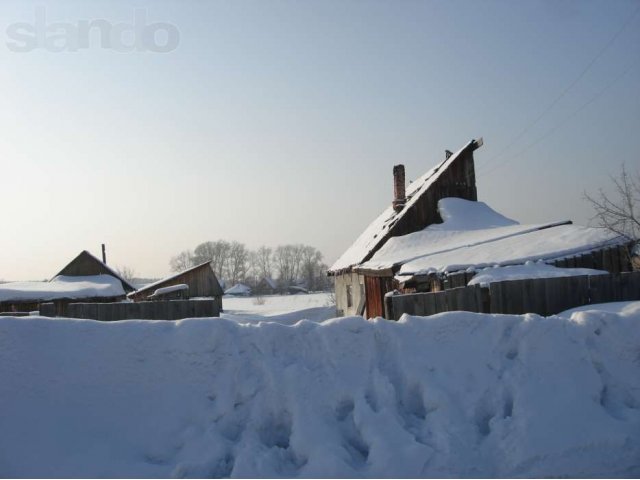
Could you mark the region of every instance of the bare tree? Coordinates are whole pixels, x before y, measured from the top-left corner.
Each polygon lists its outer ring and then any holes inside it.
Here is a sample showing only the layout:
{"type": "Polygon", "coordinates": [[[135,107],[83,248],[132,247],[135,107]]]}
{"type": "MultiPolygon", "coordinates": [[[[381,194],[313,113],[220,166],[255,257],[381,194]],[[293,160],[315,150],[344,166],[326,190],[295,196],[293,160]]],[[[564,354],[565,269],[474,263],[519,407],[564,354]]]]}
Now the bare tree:
{"type": "Polygon", "coordinates": [[[170,263],[170,267],[173,272],[177,272],[185,270],[195,265],[193,253],[190,250],[186,250],[171,258],[170,263]]]}
{"type": "Polygon", "coordinates": [[[612,195],[607,193],[600,188],[596,197],[585,193],[584,198],[594,207],[595,214],[593,218],[599,226],[626,238],[629,242],[628,255],[634,269],[640,269],[640,223],[640,170],[630,174],[623,163],[619,175],[610,177],[614,187],[612,195]]]}
{"type": "Polygon", "coordinates": [[[640,170],[633,174],[629,173],[623,163],[620,174],[610,177],[614,187],[613,193],[609,194],[600,189],[597,195],[584,194],[585,199],[591,204],[595,211],[594,219],[598,225],[626,238],[630,241],[638,240],[640,236],[640,194],[640,170]]]}
{"type": "Polygon", "coordinates": [[[244,244],[235,241],[230,244],[229,252],[226,260],[226,279],[230,281],[233,284],[244,281],[247,274],[248,267],[249,253],[244,244]]]}
{"type": "Polygon", "coordinates": [[[257,272],[257,275],[263,278],[272,278],[273,274],[273,266],[272,255],[273,251],[270,247],[262,246],[254,252],[254,266],[257,272]]]}
{"type": "Polygon", "coordinates": [[[121,266],[116,268],[116,272],[123,278],[127,281],[130,282],[135,278],[136,273],[134,269],[128,266],[121,266]]]}
{"type": "Polygon", "coordinates": [[[196,264],[203,263],[207,261],[211,262],[213,270],[219,278],[226,278],[227,273],[226,268],[226,263],[230,252],[231,246],[229,242],[222,240],[218,240],[216,241],[210,241],[199,244],[194,251],[194,263],[196,264]]]}

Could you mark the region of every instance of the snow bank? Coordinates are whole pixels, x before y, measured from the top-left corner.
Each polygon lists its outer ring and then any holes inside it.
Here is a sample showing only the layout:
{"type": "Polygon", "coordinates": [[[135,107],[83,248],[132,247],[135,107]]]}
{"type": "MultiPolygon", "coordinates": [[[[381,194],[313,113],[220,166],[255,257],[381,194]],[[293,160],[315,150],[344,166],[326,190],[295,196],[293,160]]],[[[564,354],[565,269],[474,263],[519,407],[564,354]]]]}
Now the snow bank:
{"type": "Polygon", "coordinates": [[[49,282],[13,282],[0,284],[0,302],[39,301],[51,301],[64,298],[73,299],[125,296],[121,281],[113,276],[104,274],[91,276],[57,276],[49,282]]]}
{"type": "Polygon", "coordinates": [[[0,477],[339,477],[492,476],[527,477],[552,476],[640,476],[640,311],[639,307],[619,313],[577,312],[570,317],[506,316],[453,312],[428,318],[405,317],[398,323],[352,317],[320,323],[302,322],[290,327],[268,322],[254,327],[220,319],[195,319],[176,322],[123,321],[110,323],[30,317],[0,319],[0,477]]]}
{"type": "Polygon", "coordinates": [[[262,322],[274,322],[286,325],[292,325],[303,319],[315,322],[320,322],[336,317],[335,301],[332,294],[326,293],[313,293],[306,295],[264,295],[258,302],[255,297],[237,296],[224,297],[224,312],[221,317],[241,323],[249,323],[256,324],[262,322]]]}
{"type": "Polygon", "coordinates": [[[492,267],[484,269],[477,273],[468,283],[468,285],[474,285],[478,284],[483,285],[501,281],[543,278],[550,278],[608,274],[607,271],[583,268],[561,268],[546,264],[542,262],[533,262],[529,261],[522,265],[518,265],[502,267],[492,267]]]}

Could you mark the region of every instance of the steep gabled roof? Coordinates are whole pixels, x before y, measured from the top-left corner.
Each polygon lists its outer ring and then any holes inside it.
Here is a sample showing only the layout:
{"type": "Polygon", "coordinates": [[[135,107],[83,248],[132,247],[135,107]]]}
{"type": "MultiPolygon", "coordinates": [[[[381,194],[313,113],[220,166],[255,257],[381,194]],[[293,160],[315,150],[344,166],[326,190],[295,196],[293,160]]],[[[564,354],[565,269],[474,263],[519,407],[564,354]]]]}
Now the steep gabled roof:
{"type": "MultiPolygon", "coordinates": [[[[207,261],[202,263],[184,270],[147,285],[146,285],[133,293],[135,295],[149,291],[153,291],[163,284],[168,283],[176,279],[181,276],[192,272],[210,265],[211,261],[207,261]]],[[[222,295],[223,293],[220,283],[216,276],[216,283],[218,284],[218,288],[215,294],[218,295],[222,295]]],[[[215,277],[215,272],[212,271],[215,277]]]]}
{"type": "Polygon", "coordinates": [[[119,274],[89,252],[85,249],[61,270],[54,278],[58,276],[87,276],[105,274],[110,275],[120,280],[126,292],[130,292],[135,290],[135,287],[119,275],[119,274]]]}
{"type": "MultiPolygon", "coordinates": [[[[406,216],[416,205],[419,199],[426,195],[430,188],[453,163],[465,152],[469,150],[473,151],[482,145],[482,139],[469,141],[466,145],[407,186],[406,191],[407,200],[403,209],[397,213],[390,204],[367,228],[350,247],[329,269],[329,274],[337,274],[344,271],[349,271],[352,267],[369,259],[386,241],[390,236],[394,236],[394,228],[402,218],[406,216]]],[[[428,226],[423,224],[422,228],[428,226]]]]}

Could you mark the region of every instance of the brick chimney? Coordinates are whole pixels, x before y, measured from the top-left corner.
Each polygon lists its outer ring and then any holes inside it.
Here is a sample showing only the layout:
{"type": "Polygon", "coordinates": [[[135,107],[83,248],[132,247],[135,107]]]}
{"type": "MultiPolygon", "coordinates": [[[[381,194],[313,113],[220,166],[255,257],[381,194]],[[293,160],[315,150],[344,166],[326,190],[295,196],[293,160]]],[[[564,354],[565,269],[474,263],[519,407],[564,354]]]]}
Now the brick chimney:
{"type": "Polygon", "coordinates": [[[404,165],[400,164],[393,167],[394,187],[394,198],[392,204],[395,211],[398,212],[404,207],[406,201],[405,186],[405,172],[404,165]]]}

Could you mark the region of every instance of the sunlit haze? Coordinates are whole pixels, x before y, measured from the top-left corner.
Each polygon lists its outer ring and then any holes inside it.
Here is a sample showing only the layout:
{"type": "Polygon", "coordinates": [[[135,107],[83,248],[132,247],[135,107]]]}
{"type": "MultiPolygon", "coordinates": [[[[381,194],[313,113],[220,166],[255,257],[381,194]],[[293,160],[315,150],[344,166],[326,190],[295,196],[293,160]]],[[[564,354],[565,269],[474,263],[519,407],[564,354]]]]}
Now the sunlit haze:
{"type": "Polygon", "coordinates": [[[0,259],[0,280],[38,280],[51,277],[83,249],[99,255],[101,242],[106,244],[109,265],[132,267],[139,276],[158,277],[169,273],[169,258],[206,240],[237,240],[251,248],[301,242],[318,248],[330,265],[392,200],[392,166],[402,162],[411,181],[473,138],[484,137],[484,146],[475,152],[478,197],[503,214],[525,223],[568,219],[587,225],[592,213],[582,194],[603,187],[622,164],[638,167],[637,140],[640,124],[640,1],[623,1],[260,1],[76,1],[40,2],[0,1],[0,161],[2,165],[0,259]],[[147,23],[165,22],[179,31],[179,44],[170,52],[137,51],[121,52],[99,45],[99,35],[92,35],[90,48],[58,52],[43,47],[20,53],[9,49],[11,24],[34,23],[38,7],[44,7],[47,24],[102,19],[133,24],[137,9],[142,9],[147,23]]]}

